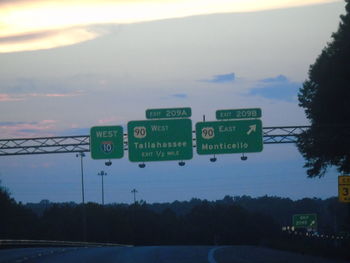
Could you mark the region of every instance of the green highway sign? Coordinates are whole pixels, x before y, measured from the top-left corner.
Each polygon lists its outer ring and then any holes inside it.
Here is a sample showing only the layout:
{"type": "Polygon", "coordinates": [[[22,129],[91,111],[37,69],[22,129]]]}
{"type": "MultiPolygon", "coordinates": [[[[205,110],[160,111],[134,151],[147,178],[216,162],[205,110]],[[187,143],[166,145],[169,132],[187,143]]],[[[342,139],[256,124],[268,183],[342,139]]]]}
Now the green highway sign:
{"type": "Polygon", "coordinates": [[[294,229],[295,228],[311,228],[316,229],[317,227],[317,215],[315,214],[296,214],[298,215],[293,215],[292,221],[294,229]]]}
{"type": "Polygon", "coordinates": [[[260,108],[248,108],[246,109],[235,109],[221,110],[217,110],[216,113],[216,118],[217,120],[234,119],[250,119],[261,118],[262,114],[262,112],[260,108]]]}
{"type": "Polygon", "coordinates": [[[123,139],[123,128],[120,126],[98,126],[90,128],[90,143],[91,159],[115,159],[122,158],[124,154],[123,139]]]}
{"type": "Polygon", "coordinates": [[[246,153],[253,152],[261,152],[263,149],[262,121],[258,119],[254,120],[219,121],[203,122],[196,123],[196,143],[197,153],[201,155],[212,154],[246,153]]]}
{"type": "Polygon", "coordinates": [[[130,121],[128,124],[128,143],[129,161],[134,162],[162,161],[173,160],[187,160],[192,159],[193,155],[192,134],[192,121],[189,119],[169,119],[167,120],[156,120],[130,121]]]}
{"type": "Polygon", "coordinates": [[[146,118],[149,119],[160,119],[179,118],[188,118],[192,116],[191,108],[187,107],[185,108],[174,108],[154,109],[147,109],[146,112],[146,118]]]}

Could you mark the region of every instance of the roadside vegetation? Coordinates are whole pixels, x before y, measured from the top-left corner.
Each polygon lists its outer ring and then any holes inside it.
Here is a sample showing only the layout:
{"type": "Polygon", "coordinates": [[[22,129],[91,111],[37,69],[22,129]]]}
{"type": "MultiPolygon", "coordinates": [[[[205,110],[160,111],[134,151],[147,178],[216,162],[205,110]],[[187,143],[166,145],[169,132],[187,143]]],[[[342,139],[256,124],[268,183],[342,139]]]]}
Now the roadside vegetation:
{"type": "Polygon", "coordinates": [[[103,206],[95,203],[88,203],[84,206],[73,202],[67,203],[53,203],[47,200],[36,203],[21,204],[12,199],[7,190],[1,187],[0,192],[0,239],[22,239],[47,240],[100,242],[138,245],[142,246],[153,245],[249,245],[266,246],[280,249],[331,257],[349,258],[349,253],[346,246],[350,243],[349,231],[347,221],[346,206],[338,202],[336,198],[331,198],[324,200],[307,198],[295,201],[285,198],[263,196],[258,198],[252,198],[248,196],[235,197],[227,196],[221,200],[211,201],[196,199],[180,202],[148,204],[144,200],[131,205],[125,204],[111,204],[103,206]],[[291,227],[293,214],[313,213],[317,214],[318,222],[317,231],[308,232],[299,228],[296,235],[294,231],[282,231],[282,228],[291,227]],[[86,217],[86,240],[84,236],[84,213],[86,217]]]}

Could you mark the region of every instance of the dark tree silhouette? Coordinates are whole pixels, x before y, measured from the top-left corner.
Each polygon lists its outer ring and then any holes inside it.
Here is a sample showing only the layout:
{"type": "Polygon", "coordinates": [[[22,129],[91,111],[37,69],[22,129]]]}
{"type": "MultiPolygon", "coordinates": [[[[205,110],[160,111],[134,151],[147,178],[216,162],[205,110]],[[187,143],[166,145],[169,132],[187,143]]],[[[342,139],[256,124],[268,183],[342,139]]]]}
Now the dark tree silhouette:
{"type": "Polygon", "coordinates": [[[38,219],[36,215],[29,209],[24,207],[22,204],[18,204],[13,198],[11,198],[9,193],[6,189],[1,186],[1,180],[0,183],[0,209],[1,213],[0,220],[0,239],[19,239],[23,238],[27,239],[34,238],[36,234],[38,223],[38,219]]]}
{"type": "Polygon", "coordinates": [[[332,40],[324,49],[313,65],[310,66],[308,80],[305,81],[298,95],[299,105],[304,108],[307,117],[311,122],[311,128],[300,135],[297,144],[299,149],[306,161],[305,167],[308,168],[307,172],[309,177],[322,177],[329,166],[336,166],[340,172],[350,172],[350,68],[350,0],[345,0],[346,4],[346,14],[340,16],[341,20],[338,31],[332,34],[332,40]]]}

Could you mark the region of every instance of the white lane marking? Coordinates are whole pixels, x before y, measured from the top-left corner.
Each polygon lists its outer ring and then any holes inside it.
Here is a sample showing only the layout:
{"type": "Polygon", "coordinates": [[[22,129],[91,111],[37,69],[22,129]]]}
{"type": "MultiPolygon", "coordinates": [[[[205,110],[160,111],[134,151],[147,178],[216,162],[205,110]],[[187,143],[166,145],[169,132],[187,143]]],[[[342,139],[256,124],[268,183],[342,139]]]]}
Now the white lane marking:
{"type": "Polygon", "coordinates": [[[219,247],[215,247],[210,250],[208,254],[208,262],[211,263],[217,263],[217,261],[215,259],[214,255],[216,251],[216,250],[226,248],[229,246],[217,246],[219,247]]]}
{"type": "Polygon", "coordinates": [[[211,249],[208,254],[208,262],[211,263],[217,263],[214,257],[214,255],[215,251],[221,248],[222,247],[215,247],[211,249]]]}

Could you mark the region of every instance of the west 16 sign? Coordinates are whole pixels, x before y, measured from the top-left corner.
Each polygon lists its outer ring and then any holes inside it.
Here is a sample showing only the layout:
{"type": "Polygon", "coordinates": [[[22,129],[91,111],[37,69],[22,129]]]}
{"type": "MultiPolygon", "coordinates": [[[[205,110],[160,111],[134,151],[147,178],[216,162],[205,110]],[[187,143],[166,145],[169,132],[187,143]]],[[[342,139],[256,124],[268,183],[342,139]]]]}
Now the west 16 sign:
{"type": "Polygon", "coordinates": [[[258,119],[253,120],[220,121],[202,122],[196,123],[196,133],[197,153],[201,155],[212,154],[246,153],[253,152],[261,152],[263,149],[262,122],[258,119]]]}
{"type": "Polygon", "coordinates": [[[90,143],[91,159],[115,159],[122,158],[124,154],[123,143],[123,128],[120,126],[98,126],[90,128],[90,143]]]}
{"type": "Polygon", "coordinates": [[[192,123],[190,119],[171,119],[167,120],[156,120],[134,121],[130,121],[128,124],[128,144],[129,160],[132,162],[165,161],[170,160],[187,160],[192,159],[193,155],[192,142],[192,123]]]}

